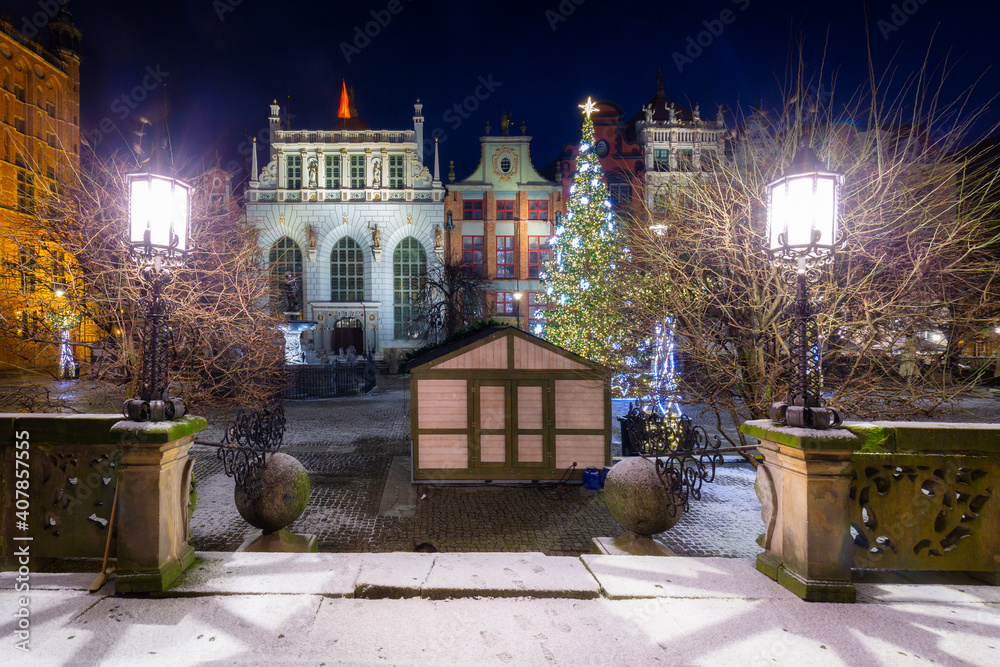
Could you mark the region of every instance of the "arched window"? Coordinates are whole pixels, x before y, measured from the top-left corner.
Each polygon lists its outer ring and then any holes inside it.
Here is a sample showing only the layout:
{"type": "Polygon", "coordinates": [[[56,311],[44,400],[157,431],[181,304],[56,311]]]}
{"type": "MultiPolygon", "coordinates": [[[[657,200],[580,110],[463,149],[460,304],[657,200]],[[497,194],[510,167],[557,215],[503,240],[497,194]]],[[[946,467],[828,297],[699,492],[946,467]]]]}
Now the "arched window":
{"type": "Polygon", "coordinates": [[[297,310],[301,309],[304,292],[303,269],[303,262],[301,249],[295,241],[286,236],[280,239],[272,245],[269,254],[269,261],[270,277],[272,285],[272,297],[278,306],[284,309],[288,309],[288,289],[286,285],[286,274],[290,273],[296,278],[297,288],[296,292],[299,306],[297,310]]]}
{"type": "Polygon", "coordinates": [[[394,249],[393,260],[394,292],[393,296],[394,314],[394,338],[398,339],[423,337],[426,333],[426,326],[420,326],[414,323],[413,300],[420,293],[426,273],[426,252],[418,240],[412,237],[406,237],[394,249]]]}
{"type": "Polygon", "coordinates": [[[351,237],[344,237],[337,242],[332,251],[330,259],[331,281],[331,301],[347,302],[352,301],[362,301],[364,297],[364,268],[363,251],[357,242],[351,237]]]}

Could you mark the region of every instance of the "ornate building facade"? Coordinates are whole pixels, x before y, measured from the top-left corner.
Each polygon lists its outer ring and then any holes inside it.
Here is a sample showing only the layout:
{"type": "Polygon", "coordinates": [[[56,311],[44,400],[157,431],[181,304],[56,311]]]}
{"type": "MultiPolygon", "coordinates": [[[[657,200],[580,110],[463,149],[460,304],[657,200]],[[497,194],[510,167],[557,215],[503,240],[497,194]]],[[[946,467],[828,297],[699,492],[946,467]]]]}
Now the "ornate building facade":
{"type": "Polygon", "coordinates": [[[412,130],[372,130],[358,115],[353,103],[348,104],[345,90],[337,123],[328,130],[282,130],[277,102],[271,104],[269,162],[259,172],[255,150],[245,202],[247,221],[259,230],[259,242],[277,285],[290,272],[300,287],[300,315],[319,323],[307,336],[319,356],[353,345],[359,354],[369,350],[380,356],[388,351],[416,347],[422,344],[422,332],[412,321],[412,302],[428,264],[443,252],[442,235],[444,188],[440,180],[436,144],[433,170],[421,162],[424,121],[420,100],[414,106],[412,130]]]}
{"type": "Polygon", "coordinates": [[[0,346],[0,371],[11,372],[44,370],[69,375],[77,361],[70,341],[79,339],[84,324],[72,306],[73,281],[72,260],[55,242],[39,232],[38,215],[42,214],[45,201],[61,192],[62,184],[72,182],[80,166],[80,33],[68,11],[63,7],[48,24],[49,47],[25,37],[5,18],[0,20],[0,115],[3,136],[0,145],[0,259],[3,269],[0,279],[0,313],[5,329],[5,344],[0,346]]]}
{"type": "Polygon", "coordinates": [[[546,303],[539,277],[544,265],[550,258],[549,242],[557,219],[565,212],[561,184],[542,177],[532,165],[530,155],[530,136],[526,136],[526,126],[522,123],[520,135],[510,135],[509,120],[504,114],[499,135],[491,135],[489,125],[481,139],[481,158],[473,174],[460,181],[455,182],[453,172],[449,174],[448,194],[445,201],[446,252],[451,262],[463,264],[473,274],[493,281],[494,289],[486,305],[496,318],[529,331],[539,322],[546,303]]]}
{"type": "MultiPolygon", "coordinates": [[[[595,133],[595,148],[609,188],[609,195],[616,210],[622,211],[631,205],[653,205],[657,197],[670,184],[681,184],[694,174],[711,169],[714,161],[724,155],[727,131],[720,107],[714,120],[703,119],[699,103],[689,109],[668,98],[665,93],[662,73],[657,74],[657,90],[652,99],[638,112],[626,120],[623,109],[613,102],[599,101],[592,117],[595,133]]],[[[566,144],[562,154],[547,172],[561,180],[566,198],[573,182],[577,144],[566,144]]]]}

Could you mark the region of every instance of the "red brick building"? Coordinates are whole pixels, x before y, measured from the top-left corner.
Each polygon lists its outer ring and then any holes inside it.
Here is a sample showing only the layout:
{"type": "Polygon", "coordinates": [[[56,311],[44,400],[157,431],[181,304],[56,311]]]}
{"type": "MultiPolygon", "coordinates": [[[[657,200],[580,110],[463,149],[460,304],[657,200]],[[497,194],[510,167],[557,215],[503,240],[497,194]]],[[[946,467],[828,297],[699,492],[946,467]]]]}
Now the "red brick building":
{"type": "Polygon", "coordinates": [[[530,137],[522,123],[520,135],[510,135],[508,118],[504,114],[499,135],[487,134],[481,137],[481,159],[474,172],[459,182],[450,173],[445,200],[445,250],[447,261],[461,263],[475,274],[493,281],[496,288],[490,296],[489,310],[496,318],[527,331],[539,318],[539,313],[546,305],[539,277],[545,262],[550,258],[549,243],[557,219],[564,214],[564,199],[560,183],[546,179],[537,172],[530,161],[530,137]]]}

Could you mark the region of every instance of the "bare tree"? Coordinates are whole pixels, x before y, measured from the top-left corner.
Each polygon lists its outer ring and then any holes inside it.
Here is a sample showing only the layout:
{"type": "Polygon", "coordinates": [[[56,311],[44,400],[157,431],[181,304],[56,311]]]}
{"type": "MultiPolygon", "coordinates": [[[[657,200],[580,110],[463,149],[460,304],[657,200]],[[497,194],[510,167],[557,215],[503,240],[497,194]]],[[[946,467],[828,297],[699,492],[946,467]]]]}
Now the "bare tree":
{"type": "MultiPolygon", "coordinates": [[[[56,361],[70,349],[87,378],[102,381],[108,403],[135,395],[141,345],[141,316],[136,307],[146,288],[138,280],[138,266],[130,259],[122,237],[127,224],[125,176],[132,169],[117,159],[94,163],[60,188],[38,191],[32,230],[0,226],[6,251],[0,279],[0,344],[11,350],[6,366],[48,370],[55,377],[60,371],[56,361]]],[[[274,328],[279,318],[260,307],[268,301],[269,286],[252,227],[243,224],[236,206],[220,206],[196,196],[192,220],[192,236],[195,248],[183,265],[174,268],[175,279],[164,294],[173,301],[170,324],[174,352],[170,376],[191,410],[226,409],[236,405],[260,405],[281,388],[282,350],[274,328]]],[[[26,392],[9,391],[15,403],[26,392]]]]}
{"type": "Polygon", "coordinates": [[[420,328],[427,329],[429,340],[439,340],[455,333],[473,323],[488,318],[488,293],[495,288],[490,280],[476,275],[469,267],[453,261],[440,261],[429,266],[414,300],[414,321],[420,328]]]}
{"type": "Polygon", "coordinates": [[[624,257],[617,270],[619,291],[609,306],[619,310],[618,320],[638,339],[672,319],[681,361],[680,390],[684,400],[705,405],[735,422],[766,417],[770,404],[785,397],[790,366],[783,309],[793,295],[761,248],[766,226],[765,185],[781,173],[804,135],[826,163],[845,174],[841,223],[848,241],[814,290],[825,375],[825,402],[841,407],[849,418],[886,418],[931,413],[968,387],[954,372],[959,341],[991,323],[999,295],[997,202],[984,196],[984,180],[968,177],[965,155],[951,150],[975,119],[960,101],[943,108],[925,69],[915,74],[898,97],[883,99],[879,81],[841,104],[810,105],[806,91],[815,86],[799,77],[776,118],[760,109],[739,121],[742,129],[731,137],[728,155],[701,171],[679,174],[669,187],[649,195],[649,205],[632,215],[624,257]],[[945,137],[933,134],[944,122],[958,127],[945,137]],[[856,130],[850,120],[863,120],[867,131],[856,130]]]}

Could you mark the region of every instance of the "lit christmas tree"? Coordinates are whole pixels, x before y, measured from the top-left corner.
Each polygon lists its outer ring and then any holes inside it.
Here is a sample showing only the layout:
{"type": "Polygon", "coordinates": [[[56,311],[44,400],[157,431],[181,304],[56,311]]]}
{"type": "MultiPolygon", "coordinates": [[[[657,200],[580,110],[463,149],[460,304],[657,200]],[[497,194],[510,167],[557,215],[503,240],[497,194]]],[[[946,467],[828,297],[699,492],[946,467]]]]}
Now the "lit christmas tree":
{"type": "Polygon", "coordinates": [[[550,306],[545,315],[544,331],[535,330],[554,343],[575,353],[613,368],[619,367],[621,348],[615,337],[620,328],[611,320],[607,306],[612,295],[609,274],[620,252],[619,233],[612,211],[607,185],[603,181],[601,166],[594,148],[594,127],[591,117],[596,105],[588,98],[587,103],[579,106],[583,109],[581,140],[576,159],[576,170],[568,201],[566,216],[556,230],[551,242],[552,258],[541,276],[550,306]]]}

